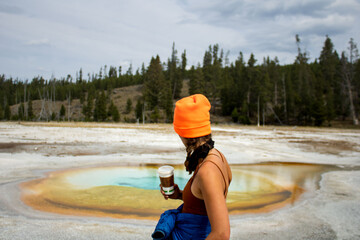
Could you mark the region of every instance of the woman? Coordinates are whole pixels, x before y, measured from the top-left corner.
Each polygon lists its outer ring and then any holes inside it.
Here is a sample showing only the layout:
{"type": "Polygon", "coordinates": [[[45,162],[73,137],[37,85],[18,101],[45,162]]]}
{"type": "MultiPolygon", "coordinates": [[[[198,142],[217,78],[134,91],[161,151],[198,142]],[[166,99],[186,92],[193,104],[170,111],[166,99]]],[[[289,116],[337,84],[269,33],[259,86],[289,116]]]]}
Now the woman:
{"type": "MultiPolygon", "coordinates": [[[[176,184],[174,194],[168,196],[161,190],[165,199],[181,199],[185,203],[176,210],[169,210],[162,215],[157,227],[163,223],[171,216],[173,221],[171,225],[173,229],[171,234],[167,234],[169,239],[229,239],[230,235],[230,228],[228,212],[226,204],[226,197],[232,175],[227,161],[221,152],[214,148],[214,142],[211,138],[210,117],[210,110],[211,106],[207,98],[199,93],[182,99],[176,103],[173,123],[175,132],[179,135],[186,148],[187,156],[184,164],[189,174],[194,173],[182,192],[176,184]],[[188,229],[196,229],[192,232],[188,229]],[[182,228],[181,224],[187,227],[182,228]]],[[[153,239],[162,239],[166,234],[162,236],[156,230],[153,235],[153,239]]]]}

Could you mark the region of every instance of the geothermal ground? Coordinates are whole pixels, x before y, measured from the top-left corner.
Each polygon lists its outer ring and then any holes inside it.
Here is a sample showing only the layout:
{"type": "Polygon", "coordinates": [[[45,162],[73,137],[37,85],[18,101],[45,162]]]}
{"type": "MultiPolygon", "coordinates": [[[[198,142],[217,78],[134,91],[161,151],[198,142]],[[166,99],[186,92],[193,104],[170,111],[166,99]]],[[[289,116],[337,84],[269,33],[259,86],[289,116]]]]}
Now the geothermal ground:
{"type": "MultiPolygon", "coordinates": [[[[174,132],[171,125],[146,125],[75,123],[0,123],[0,239],[149,239],[158,221],[151,219],[142,219],[135,216],[123,216],[119,218],[73,213],[70,208],[65,214],[35,208],[24,203],[24,195],[33,194],[34,189],[29,189],[22,187],[29,182],[38,182],[42,179],[68,170],[101,167],[165,164],[181,165],[185,157],[185,150],[179,138],[174,132]]],[[[360,130],[351,130],[320,128],[280,127],[252,127],[212,125],[215,147],[223,152],[230,164],[241,168],[240,164],[244,164],[244,169],[250,165],[268,163],[294,163],[290,169],[277,173],[289,177],[304,168],[298,167],[314,164],[321,167],[318,178],[307,179],[304,173],[303,185],[308,187],[293,203],[268,211],[256,211],[230,215],[231,231],[231,239],[360,239],[360,130]]],[[[161,194],[155,190],[154,194],[161,194]]]]}

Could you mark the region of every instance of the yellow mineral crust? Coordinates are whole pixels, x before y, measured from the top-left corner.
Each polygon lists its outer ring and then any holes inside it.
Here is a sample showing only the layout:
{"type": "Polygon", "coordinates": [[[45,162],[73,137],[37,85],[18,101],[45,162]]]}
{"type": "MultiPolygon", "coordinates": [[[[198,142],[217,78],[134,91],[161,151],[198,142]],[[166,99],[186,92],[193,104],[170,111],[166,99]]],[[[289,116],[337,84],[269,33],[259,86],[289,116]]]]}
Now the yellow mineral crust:
{"type": "MultiPolygon", "coordinates": [[[[158,219],[161,213],[168,209],[176,208],[183,202],[179,200],[165,200],[158,190],[151,190],[132,187],[111,185],[97,186],[85,188],[73,184],[68,181],[69,177],[73,177],[77,174],[85,174],[95,169],[77,169],[75,170],[53,172],[49,174],[44,178],[22,183],[21,185],[22,193],[21,197],[23,202],[28,205],[37,210],[55,213],[71,215],[123,218],[150,219],[158,219]]],[[[262,173],[258,174],[236,167],[233,167],[233,182],[230,184],[243,184],[246,191],[237,191],[236,189],[228,192],[227,203],[230,214],[254,213],[271,211],[292,203],[297,199],[304,190],[294,183],[284,181],[283,185],[275,183],[271,178],[271,174],[266,174],[262,173]]],[[[112,168],[106,167],[104,171],[108,171],[112,168]]],[[[96,169],[101,172],[101,167],[96,169]]]]}

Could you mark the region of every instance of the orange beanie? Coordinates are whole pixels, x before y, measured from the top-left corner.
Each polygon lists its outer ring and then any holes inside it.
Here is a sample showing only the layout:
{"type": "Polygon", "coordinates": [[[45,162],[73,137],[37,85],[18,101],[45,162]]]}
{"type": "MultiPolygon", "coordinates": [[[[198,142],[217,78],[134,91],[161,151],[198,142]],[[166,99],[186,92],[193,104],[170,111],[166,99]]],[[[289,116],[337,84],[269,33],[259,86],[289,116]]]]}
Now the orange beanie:
{"type": "Polygon", "coordinates": [[[173,123],[175,132],[182,137],[187,138],[193,138],[205,136],[211,133],[210,122],[210,113],[209,113],[211,106],[209,101],[204,95],[200,94],[196,94],[191,96],[183,98],[176,102],[174,114],[174,119],[173,123]]]}

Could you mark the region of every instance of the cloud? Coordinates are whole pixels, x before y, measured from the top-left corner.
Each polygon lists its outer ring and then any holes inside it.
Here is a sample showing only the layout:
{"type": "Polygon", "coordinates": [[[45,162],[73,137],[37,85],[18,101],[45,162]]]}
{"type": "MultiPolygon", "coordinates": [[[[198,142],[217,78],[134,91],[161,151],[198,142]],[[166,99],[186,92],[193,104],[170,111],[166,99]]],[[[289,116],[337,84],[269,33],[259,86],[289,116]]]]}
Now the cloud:
{"type": "MultiPolygon", "coordinates": [[[[235,29],[250,28],[250,27],[260,29],[272,27],[278,28],[275,26],[280,24],[284,31],[292,29],[294,25],[302,24],[304,21],[309,22],[313,21],[317,23],[323,22],[330,26],[336,21],[335,17],[339,17],[341,23],[349,24],[353,22],[351,13],[344,15],[343,10],[355,7],[358,4],[352,0],[345,2],[333,0],[316,0],[292,1],[272,0],[262,1],[256,0],[234,1],[219,1],[213,0],[208,4],[204,1],[198,1],[194,4],[188,2],[184,7],[188,12],[192,13],[193,17],[185,20],[186,21],[196,20],[206,24],[213,25],[235,29]]],[[[333,27],[338,29],[338,23],[333,27]]]]}
{"type": "Polygon", "coordinates": [[[0,13],[15,14],[23,14],[24,12],[22,8],[12,5],[9,5],[5,3],[0,3],[0,13]]]}
{"type": "Polygon", "coordinates": [[[277,53],[284,56],[290,53],[296,54],[295,40],[294,39],[295,34],[300,34],[305,45],[308,45],[307,49],[315,56],[319,50],[315,50],[324,40],[325,35],[344,39],[349,32],[354,32],[354,27],[359,19],[357,10],[359,3],[353,0],[313,0],[293,1],[271,0],[264,1],[254,0],[249,0],[239,1],[233,0],[227,1],[213,0],[209,2],[202,0],[198,0],[196,3],[188,1],[181,5],[193,19],[204,24],[226,28],[235,30],[245,40],[240,43],[234,44],[231,49],[246,52],[254,52],[263,53],[268,52],[277,53]],[[317,44],[312,46],[314,38],[321,41],[317,44]]]}
{"type": "Polygon", "coordinates": [[[337,1],[332,1],[332,2],[328,7],[329,11],[334,11],[340,14],[345,15],[358,15],[360,11],[360,1],[358,0],[335,0],[337,1]]]}
{"type": "Polygon", "coordinates": [[[49,39],[45,38],[41,38],[43,39],[36,39],[30,40],[25,43],[25,45],[32,46],[49,46],[50,44],[50,43],[49,39]]]}
{"type": "Polygon", "coordinates": [[[256,17],[264,16],[270,18],[275,18],[279,16],[285,16],[289,17],[294,16],[305,16],[318,17],[322,17],[326,16],[327,12],[327,7],[330,3],[336,0],[320,0],[314,1],[315,0],[296,1],[289,1],[273,0],[271,1],[267,1],[263,3],[257,8],[258,10],[256,17]]]}
{"type": "Polygon", "coordinates": [[[177,0],[158,0],[154,1],[138,0],[131,1],[119,0],[90,1],[82,0],[47,1],[43,0],[27,1],[23,0],[3,0],[0,4],[0,60],[3,73],[10,75],[28,76],[30,78],[39,74],[39,65],[50,73],[56,73],[58,77],[65,76],[69,73],[73,75],[82,67],[84,74],[98,72],[103,65],[121,67],[125,72],[132,62],[134,71],[143,64],[148,65],[152,56],[159,55],[163,63],[171,56],[172,43],[175,42],[179,57],[185,49],[189,66],[202,62],[203,56],[209,45],[218,43],[225,53],[230,50],[230,61],[234,61],[242,50],[246,59],[252,52],[259,60],[265,56],[278,57],[281,64],[293,62],[296,56],[295,34],[299,34],[305,49],[315,57],[319,54],[326,34],[331,37],[336,47],[344,50],[350,37],[358,41],[359,33],[355,24],[360,21],[360,2],[355,0],[269,0],[265,1],[255,0],[199,0],[195,1],[177,0]]]}
{"type": "Polygon", "coordinates": [[[333,36],[345,33],[350,29],[355,20],[352,16],[342,16],[337,14],[333,14],[323,18],[304,18],[299,21],[294,21],[294,28],[297,32],[305,34],[312,34],[326,36],[324,35],[329,35],[333,36]]]}

